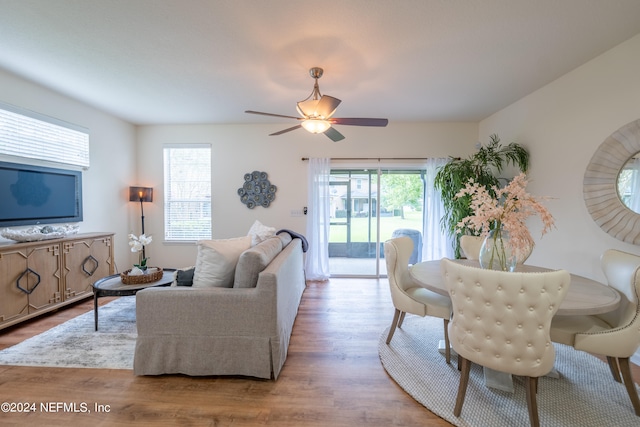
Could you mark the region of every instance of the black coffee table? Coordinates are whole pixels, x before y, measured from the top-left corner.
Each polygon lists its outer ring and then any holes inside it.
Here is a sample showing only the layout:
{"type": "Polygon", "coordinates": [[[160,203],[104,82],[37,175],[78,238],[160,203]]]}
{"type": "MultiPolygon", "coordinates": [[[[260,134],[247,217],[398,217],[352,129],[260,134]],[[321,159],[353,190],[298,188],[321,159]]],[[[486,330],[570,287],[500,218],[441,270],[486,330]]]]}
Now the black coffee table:
{"type": "Polygon", "coordinates": [[[167,286],[173,282],[175,269],[163,269],[163,275],[161,279],[153,282],[141,284],[133,284],[129,285],[122,283],[120,274],[116,274],[105,277],[97,281],[92,285],[94,294],[94,306],[95,330],[98,331],[98,298],[105,296],[129,296],[134,295],[139,291],[150,287],[167,286]]]}

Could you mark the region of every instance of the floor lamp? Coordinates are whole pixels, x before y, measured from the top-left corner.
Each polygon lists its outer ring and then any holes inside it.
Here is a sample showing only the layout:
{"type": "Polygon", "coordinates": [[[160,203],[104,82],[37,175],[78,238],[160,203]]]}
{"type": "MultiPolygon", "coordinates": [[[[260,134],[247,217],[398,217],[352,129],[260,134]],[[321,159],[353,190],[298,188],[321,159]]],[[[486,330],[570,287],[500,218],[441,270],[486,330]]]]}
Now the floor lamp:
{"type": "MultiPolygon", "coordinates": [[[[149,187],[129,187],[129,193],[130,201],[139,201],[141,209],[141,234],[145,234],[144,221],[144,217],[143,202],[153,202],[153,188],[149,187]]],[[[142,248],[142,256],[144,260],[146,258],[144,245],[142,248]]]]}

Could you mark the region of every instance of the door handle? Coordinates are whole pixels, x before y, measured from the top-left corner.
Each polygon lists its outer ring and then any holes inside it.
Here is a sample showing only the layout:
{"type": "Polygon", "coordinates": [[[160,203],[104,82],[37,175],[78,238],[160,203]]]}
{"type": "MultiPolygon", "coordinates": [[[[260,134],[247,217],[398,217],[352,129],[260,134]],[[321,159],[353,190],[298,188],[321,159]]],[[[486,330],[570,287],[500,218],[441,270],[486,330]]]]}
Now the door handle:
{"type": "Polygon", "coordinates": [[[91,255],[90,255],[83,261],[82,265],[82,269],[88,276],[92,276],[95,272],[97,269],[99,265],[99,263],[96,258],[95,258],[91,255]],[[87,270],[86,265],[90,260],[93,264],[93,269],[90,271],[87,270]]]}
{"type": "Polygon", "coordinates": [[[29,268],[27,268],[18,278],[16,282],[17,288],[23,292],[28,295],[32,293],[37,287],[40,283],[41,281],[41,277],[38,273],[33,270],[29,268]],[[37,281],[33,288],[29,290],[28,286],[23,288],[20,283],[21,280],[26,277],[28,278],[28,276],[30,273],[36,276],[37,277],[37,281]]]}

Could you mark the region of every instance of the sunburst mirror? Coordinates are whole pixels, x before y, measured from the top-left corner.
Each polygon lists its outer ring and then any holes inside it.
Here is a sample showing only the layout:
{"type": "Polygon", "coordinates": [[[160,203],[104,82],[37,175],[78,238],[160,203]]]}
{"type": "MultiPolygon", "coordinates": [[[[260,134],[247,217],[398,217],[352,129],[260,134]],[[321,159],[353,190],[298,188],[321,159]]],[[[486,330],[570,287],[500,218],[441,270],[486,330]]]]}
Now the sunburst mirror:
{"type": "Polygon", "coordinates": [[[585,203],[589,212],[594,220],[605,232],[622,241],[634,244],[640,244],[640,214],[632,210],[629,206],[633,207],[633,198],[640,196],[634,192],[635,185],[631,183],[626,186],[619,186],[619,181],[635,179],[635,176],[629,177],[631,169],[631,175],[636,175],[640,185],[640,168],[634,171],[633,160],[640,152],[640,119],[621,127],[606,139],[596,151],[587,167],[583,182],[583,191],[585,203]],[[628,188],[620,191],[619,188],[628,188]]]}

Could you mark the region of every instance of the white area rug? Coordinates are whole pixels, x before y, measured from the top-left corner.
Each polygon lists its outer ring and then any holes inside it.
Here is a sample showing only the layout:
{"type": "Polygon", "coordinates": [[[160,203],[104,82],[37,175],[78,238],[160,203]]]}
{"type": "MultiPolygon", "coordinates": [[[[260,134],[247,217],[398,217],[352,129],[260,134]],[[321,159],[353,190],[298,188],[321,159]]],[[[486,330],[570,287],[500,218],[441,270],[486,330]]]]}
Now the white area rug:
{"type": "Polygon", "coordinates": [[[99,331],[94,331],[94,311],[90,311],[16,345],[0,351],[0,365],[83,368],[132,369],[135,344],[137,333],[135,318],[135,296],[121,297],[99,308],[99,331]]]}
{"type": "MultiPolygon", "coordinates": [[[[456,426],[467,427],[508,427],[529,425],[524,385],[522,378],[514,378],[515,393],[507,393],[485,387],[481,367],[472,364],[471,374],[464,404],[460,418],[455,417],[453,413],[459,380],[456,356],[452,356],[451,364],[447,366],[444,355],[437,350],[439,340],[443,339],[443,324],[440,318],[407,316],[402,329],[397,329],[389,346],[385,344],[388,329],[381,335],[379,343],[379,356],[384,367],[391,377],[409,394],[428,409],[456,426]]],[[[623,385],[614,381],[607,364],[588,354],[576,351],[564,345],[556,345],[556,366],[561,378],[540,377],[537,398],[541,426],[583,427],[626,426],[640,427],[640,417],[636,417],[623,385]]]]}

